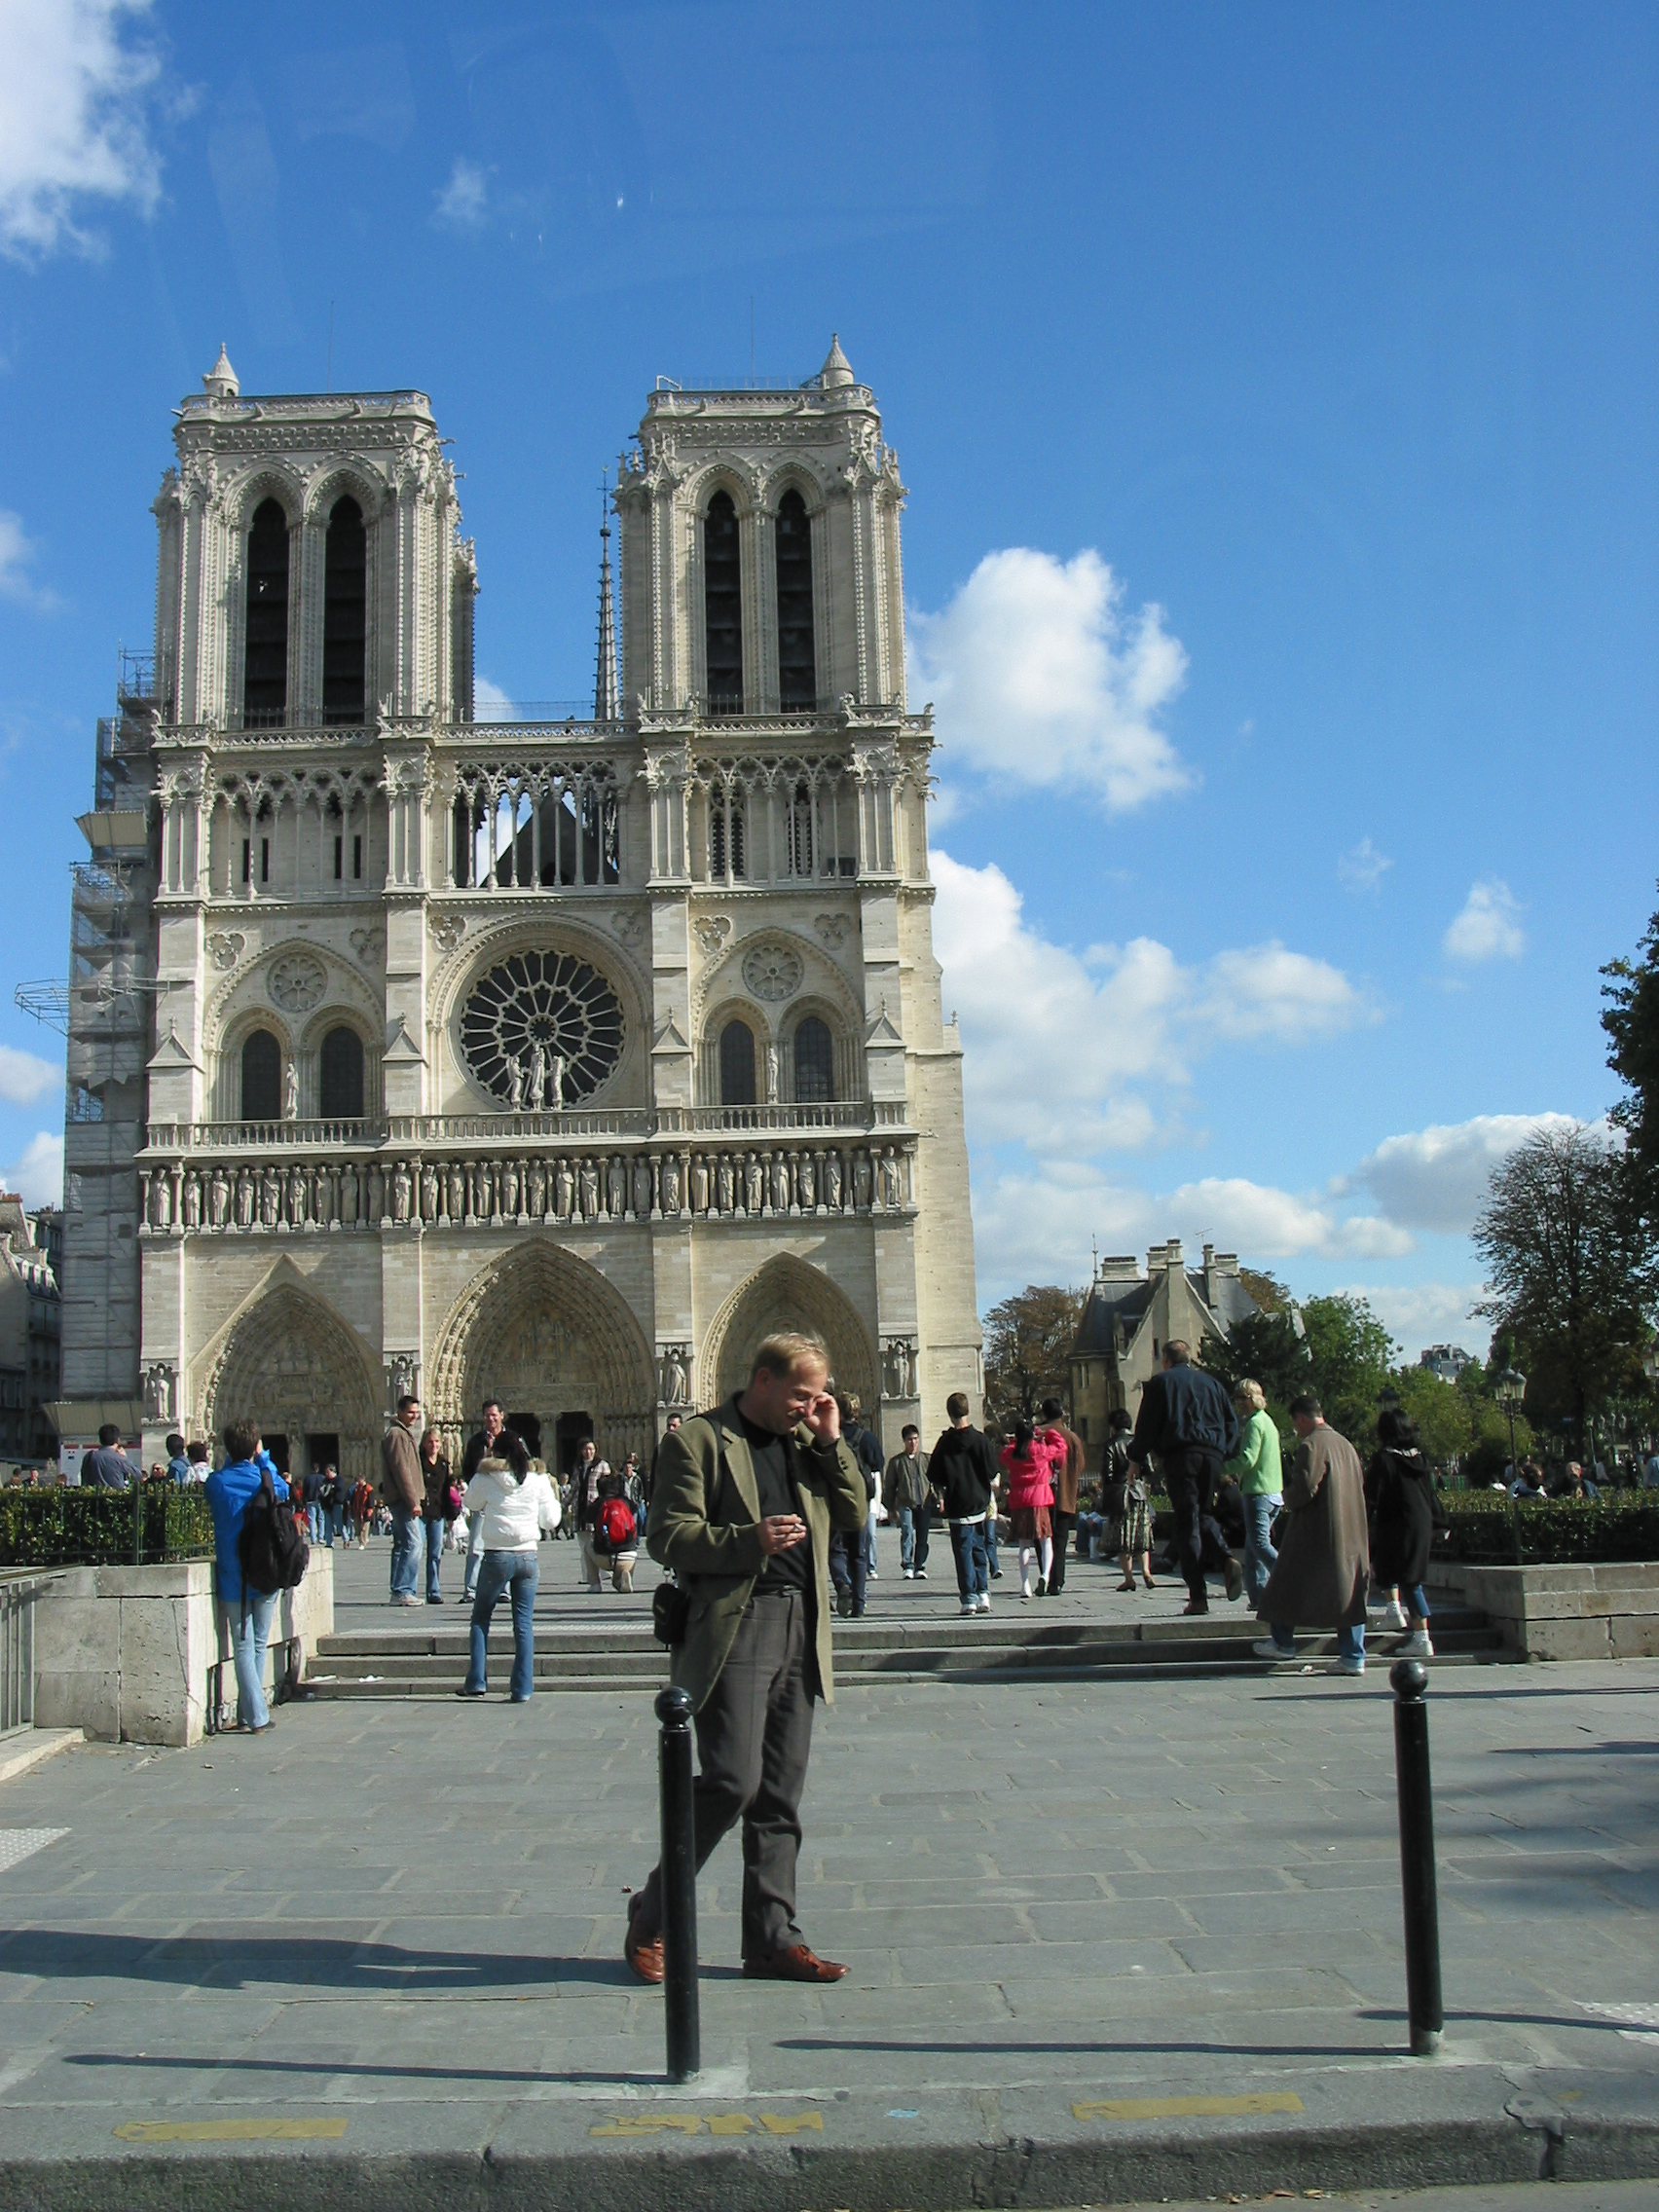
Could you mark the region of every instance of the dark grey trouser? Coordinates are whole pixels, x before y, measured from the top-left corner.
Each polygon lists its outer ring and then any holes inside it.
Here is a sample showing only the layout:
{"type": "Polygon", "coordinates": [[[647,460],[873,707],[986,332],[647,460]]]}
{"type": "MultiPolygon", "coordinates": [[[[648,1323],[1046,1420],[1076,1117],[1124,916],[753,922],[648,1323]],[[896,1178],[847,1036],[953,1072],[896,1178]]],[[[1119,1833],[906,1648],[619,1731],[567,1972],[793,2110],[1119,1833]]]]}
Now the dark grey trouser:
{"type": "MultiPolygon", "coordinates": [[[[756,1595],[746,1609],[720,1675],[694,1722],[700,1766],[693,1788],[696,1862],[700,1870],[725,1833],[741,1820],[743,1827],[742,1946],[744,1958],[757,1958],[801,1939],[794,1922],[797,1855],[802,1833],[797,1813],[811,1749],[813,1662],[810,1609],[805,1594],[756,1595]]],[[[636,1926],[647,1938],[661,1931],[660,1869],[652,1869],[636,1909],[636,1926]]]]}

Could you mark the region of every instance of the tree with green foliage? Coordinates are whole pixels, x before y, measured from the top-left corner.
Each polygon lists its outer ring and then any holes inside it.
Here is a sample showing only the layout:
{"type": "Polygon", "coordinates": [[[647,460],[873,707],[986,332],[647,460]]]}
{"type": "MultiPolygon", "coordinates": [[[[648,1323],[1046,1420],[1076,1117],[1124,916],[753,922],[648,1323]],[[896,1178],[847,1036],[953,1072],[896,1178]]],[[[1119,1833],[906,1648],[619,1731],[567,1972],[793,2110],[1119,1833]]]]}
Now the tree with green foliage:
{"type": "Polygon", "coordinates": [[[1416,1424],[1422,1453],[1436,1465],[1444,1465],[1467,1456],[1475,1438],[1475,1421],[1466,1396],[1456,1385],[1443,1381],[1429,1369],[1419,1365],[1398,1369],[1391,1382],[1402,1412],[1416,1424]]]}
{"type": "Polygon", "coordinates": [[[1086,1303],[1083,1291],[1052,1286],[1030,1285],[992,1308],[983,1317],[986,1415],[1006,1429],[1016,1418],[1034,1419],[1042,1399],[1051,1396],[1070,1402],[1070,1354],[1086,1303]]]}
{"type": "Polygon", "coordinates": [[[1604,967],[1602,1024],[1609,1040],[1608,1065],[1626,1087],[1610,1117],[1622,1128],[1626,1141],[1620,1169],[1621,1196],[1629,1215],[1632,1241],[1639,1246],[1639,1262],[1649,1296],[1654,1288],[1655,1256],[1659,1249],[1659,912],[1651,917],[1637,960],[1618,959],[1604,967]]]}
{"type": "Polygon", "coordinates": [[[1365,1454],[1375,1441],[1375,1426],[1382,1391],[1390,1386],[1392,1363],[1398,1347],[1365,1300],[1344,1293],[1305,1301],[1300,1310],[1307,1335],[1312,1384],[1320,1399],[1327,1421],[1365,1454]]]}
{"type": "Polygon", "coordinates": [[[1298,1326],[1294,1309],[1287,1307],[1247,1316],[1235,1323],[1226,1339],[1207,1335],[1197,1356],[1199,1363],[1233,1390],[1246,1377],[1260,1383],[1268,1402],[1268,1411],[1282,1432],[1289,1433],[1289,1399],[1311,1385],[1311,1373],[1307,1343],[1298,1326]]]}

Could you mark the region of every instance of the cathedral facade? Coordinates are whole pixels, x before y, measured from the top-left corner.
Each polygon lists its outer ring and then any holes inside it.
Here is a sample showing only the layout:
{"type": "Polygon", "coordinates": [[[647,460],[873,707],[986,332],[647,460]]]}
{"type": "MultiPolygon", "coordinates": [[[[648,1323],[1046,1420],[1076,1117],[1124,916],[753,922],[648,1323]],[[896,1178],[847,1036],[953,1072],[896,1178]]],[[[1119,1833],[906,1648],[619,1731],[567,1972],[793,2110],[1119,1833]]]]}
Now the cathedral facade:
{"type": "Polygon", "coordinates": [[[619,555],[614,595],[606,535],[593,719],[507,722],[473,719],[474,558],[429,402],[418,391],[244,398],[225,354],[180,413],[161,497],[155,657],[110,741],[122,787],[82,820],[104,907],[72,947],[64,1380],[66,1400],[142,1402],[147,1458],[169,1427],[208,1436],[251,1414],[295,1472],[327,1457],[370,1477],[387,1408],[405,1388],[455,1437],[494,1393],[552,1465],[592,1432],[608,1456],[648,1452],[669,1414],[713,1402],[742,1380],[754,1343],[774,1325],[811,1327],[895,1449],[903,1420],[937,1431],[947,1392],[981,1384],[958,1035],[942,1018],[925,830],[932,724],[905,708],[898,461],[839,347],[799,389],[654,390],[613,494],[619,555]]]}

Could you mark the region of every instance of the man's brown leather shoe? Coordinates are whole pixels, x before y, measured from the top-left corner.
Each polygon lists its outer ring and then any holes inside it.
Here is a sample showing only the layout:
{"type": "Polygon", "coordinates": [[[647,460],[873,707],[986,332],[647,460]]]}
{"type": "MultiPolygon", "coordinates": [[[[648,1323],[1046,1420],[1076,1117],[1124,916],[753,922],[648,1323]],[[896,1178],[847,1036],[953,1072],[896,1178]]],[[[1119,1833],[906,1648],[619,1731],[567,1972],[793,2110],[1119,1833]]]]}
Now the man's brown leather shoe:
{"type": "Polygon", "coordinates": [[[661,1984],[664,1978],[664,1946],[661,1933],[648,1939],[638,1932],[635,1910],[630,1906],[624,1948],[625,1962],[639,1978],[649,1984],[661,1984]]]}
{"type": "Polygon", "coordinates": [[[812,1983],[826,1983],[839,1980],[849,1972],[846,1966],[819,1959],[803,1941],[779,1949],[757,1958],[745,1958],[742,1971],[745,1978],[774,1978],[812,1983]]]}

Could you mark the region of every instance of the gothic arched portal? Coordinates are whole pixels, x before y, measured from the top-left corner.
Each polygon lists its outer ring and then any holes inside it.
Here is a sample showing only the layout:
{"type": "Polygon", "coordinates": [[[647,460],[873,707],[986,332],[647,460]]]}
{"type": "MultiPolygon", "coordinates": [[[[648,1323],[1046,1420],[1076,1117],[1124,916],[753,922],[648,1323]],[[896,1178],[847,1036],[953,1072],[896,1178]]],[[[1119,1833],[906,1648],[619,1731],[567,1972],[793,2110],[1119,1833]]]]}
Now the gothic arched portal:
{"type": "Polygon", "coordinates": [[[630,1448],[647,1459],[655,1438],[656,1378],[648,1346],[627,1303],[597,1270],[548,1238],[536,1238],[489,1265],[463,1290],[449,1315],[427,1375],[427,1417],[453,1437],[470,1432],[486,1396],[498,1397],[508,1415],[531,1414],[538,1425],[543,1456],[553,1463],[557,1440],[580,1415],[588,1417],[602,1456],[618,1465],[630,1448]]]}
{"type": "Polygon", "coordinates": [[[365,1359],[345,1323],[317,1298],[291,1282],[267,1290],[237,1318],[211,1365],[201,1390],[201,1432],[221,1439],[226,1423],[239,1419],[255,1419],[266,1439],[285,1438],[289,1471],[302,1473],[311,1461],[309,1439],[317,1439],[318,1456],[334,1456],[342,1476],[350,1483],[360,1476],[375,1484],[378,1441],[383,1424],[365,1359]]]}
{"type": "Polygon", "coordinates": [[[702,1406],[721,1401],[747,1384],[754,1350],[768,1334],[793,1329],[820,1337],[829,1350],[831,1374],[838,1387],[859,1397],[866,1418],[874,1421],[877,1397],[874,1357],[868,1333],[851,1301],[825,1272],[791,1255],[779,1255],[761,1267],[727,1302],[708,1332],[697,1378],[697,1398],[702,1406]]]}

